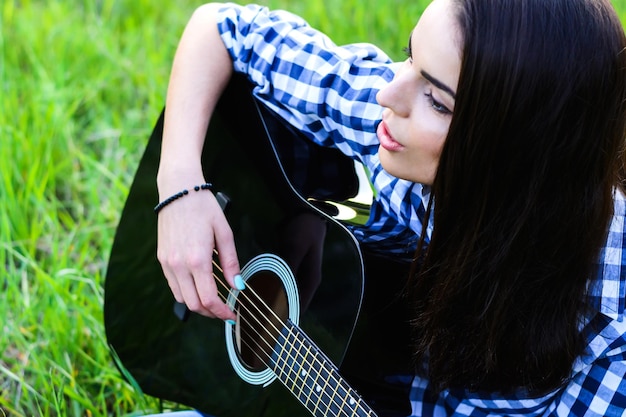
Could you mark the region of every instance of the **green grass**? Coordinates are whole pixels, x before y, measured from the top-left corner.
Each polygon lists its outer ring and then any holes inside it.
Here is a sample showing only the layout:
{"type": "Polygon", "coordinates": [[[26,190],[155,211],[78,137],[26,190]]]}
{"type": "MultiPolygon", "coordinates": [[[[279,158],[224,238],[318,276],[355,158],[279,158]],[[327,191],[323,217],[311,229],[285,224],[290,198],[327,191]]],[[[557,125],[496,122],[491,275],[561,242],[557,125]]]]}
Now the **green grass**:
{"type": "MultiPolygon", "coordinates": [[[[171,60],[184,25],[199,1],[183,0],[167,2],[140,0],[3,0],[0,7],[0,219],[0,415],[23,416],[103,416],[136,415],[160,410],[159,401],[143,396],[123,380],[112,363],[106,345],[102,320],[103,283],[107,259],[119,216],[143,147],[163,104],[171,60]]],[[[328,33],[339,43],[371,40],[399,60],[411,29],[427,0],[265,0],[266,4],[291,10],[306,17],[312,24],[328,33]]],[[[626,20],[624,0],[614,2],[626,20]]]]}

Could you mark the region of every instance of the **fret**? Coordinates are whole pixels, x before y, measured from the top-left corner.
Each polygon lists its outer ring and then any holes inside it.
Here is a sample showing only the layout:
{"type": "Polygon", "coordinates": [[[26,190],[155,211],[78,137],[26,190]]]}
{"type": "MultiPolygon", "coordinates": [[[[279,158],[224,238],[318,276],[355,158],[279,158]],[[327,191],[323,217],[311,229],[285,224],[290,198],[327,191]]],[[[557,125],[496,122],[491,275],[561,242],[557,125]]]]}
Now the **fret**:
{"type": "MultiPolygon", "coordinates": [[[[297,385],[299,373],[301,372],[301,363],[297,360],[298,358],[299,352],[302,347],[302,345],[298,343],[295,333],[289,332],[287,338],[287,344],[289,347],[288,354],[289,352],[289,372],[286,373],[285,378],[288,384],[287,387],[290,387],[291,391],[297,396],[299,395],[294,393],[297,385]]],[[[302,391],[302,384],[300,384],[300,388],[302,391]]]]}
{"type": "Polygon", "coordinates": [[[278,378],[307,409],[316,417],[336,417],[345,416],[374,417],[375,413],[358,395],[340,375],[336,367],[314,344],[299,328],[289,320],[282,329],[278,336],[276,345],[270,361],[271,368],[276,374],[278,378]]]}
{"type": "Polygon", "coordinates": [[[303,343],[297,338],[297,334],[292,331],[296,328],[288,325],[282,332],[277,345],[278,359],[274,370],[277,374],[279,378],[303,404],[307,404],[312,399],[319,398],[319,392],[315,389],[318,385],[319,371],[319,363],[314,359],[315,352],[312,352],[312,346],[303,343]]]}
{"type": "Polygon", "coordinates": [[[340,399],[339,410],[340,408],[338,415],[343,415],[340,413],[346,413],[346,415],[353,415],[345,411],[350,409],[350,407],[354,406],[354,400],[350,401],[348,400],[353,398],[350,396],[349,389],[344,384],[342,379],[337,385],[338,385],[336,393],[336,398],[340,399]]]}
{"type": "MultiPolygon", "coordinates": [[[[314,391],[314,387],[318,385],[319,378],[320,374],[319,374],[318,370],[311,366],[312,371],[309,376],[310,384],[306,383],[302,384],[308,389],[308,393],[305,397],[301,396],[298,397],[302,404],[306,404],[305,405],[311,401],[311,396],[314,391]]],[[[303,363],[309,364],[312,363],[314,364],[314,351],[313,354],[313,358],[310,358],[311,348],[309,347],[306,352],[305,356],[303,358],[303,363]]]]}
{"type": "Polygon", "coordinates": [[[309,350],[308,360],[307,364],[308,368],[308,372],[303,382],[307,387],[308,391],[308,394],[299,398],[302,404],[306,406],[315,416],[316,414],[316,404],[320,403],[322,399],[320,395],[321,391],[320,378],[321,374],[320,373],[321,370],[320,365],[316,358],[316,353],[309,350]]]}
{"type": "Polygon", "coordinates": [[[276,347],[272,356],[273,370],[284,385],[293,393],[296,386],[297,378],[297,374],[299,370],[299,366],[296,360],[297,350],[293,351],[298,347],[296,336],[286,328],[284,328],[279,335],[277,342],[276,347]]]}
{"type": "MultiPolygon", "coordinates": [[[[340,384],[332,384],[333,387],[332,392],[330,395],[332,398],[338,398],[338,390],[340,386],[340,384]]],[[[334,413],[329,415],[339,415],[339,408],[338,406],[336,407],[331,408],[331,410],[334,413]]]]}
{"type": "MultiPolygon", "coordinates": [[[[321,379],[316,385],[315,389],[318,395],[318,399],[313,406],[313,413],[317,416],[324,416],[329,415],[334,415],[333,411],[334,405],[334,396],[328,395],[327,388],[332,385],[332,375],[327,368],[328,367],[321,366],[319,372],[321,379]]],[[[322,364],[323,358],[316,354],[315,360],[318,363],[322,364]]]]}

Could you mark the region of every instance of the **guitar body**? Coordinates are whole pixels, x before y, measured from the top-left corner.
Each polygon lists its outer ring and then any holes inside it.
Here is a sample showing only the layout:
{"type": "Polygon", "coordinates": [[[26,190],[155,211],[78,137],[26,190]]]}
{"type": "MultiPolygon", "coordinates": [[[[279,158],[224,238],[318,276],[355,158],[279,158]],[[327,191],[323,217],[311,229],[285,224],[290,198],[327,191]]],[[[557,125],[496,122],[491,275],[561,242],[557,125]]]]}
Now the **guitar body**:
{"type": "MultiPolygon", "coordinates": [[[[202,157],[205,177],[214,184],[215,190],[229,200],[225,213],[233,231],[241,266],[261,254],[270,253],[283,259],[292,270],[298,287],[300,309],[299,326],[338,367],[345,359],[362,308],[365,274],[363,253],[351,233],[331,216],[332,208],[325,200],[342,200],[355,195],[358,185],[351,160],[335,151],[314,146],[274,119],[271,113],[253,99],[245,82],[235,78],[223,96],[209,127],[202,157]],[[325,174],[338,178],[330,189],[320,185],[325,174]],[[324,163],[323,173],[319,173],[322,159],[324,163]]],[[[146,394],[186,405],[219,417],[240,416],[287,416],[310,415],[280,382],[274,382],[265,387],[244,382],[233,370],[224,341],[225,323],[192,314],[183,320],[173,312],[175,303],[156,257],[157,218],[152,209],[158,201],[156,178],[159,161],[163,119],[161,115],[143,155],[122,214],[111,252],[105,284],[104,316],[107,339],[115,359],[122,372],[146,394]]],[[[353,343],[350,350],[358,353],[346,361],[354,367],[347,372],[354,374],[365,351],[353,343]]],[[[264,282],[260,279],[255,288],[263,291],[264,282]]]]}

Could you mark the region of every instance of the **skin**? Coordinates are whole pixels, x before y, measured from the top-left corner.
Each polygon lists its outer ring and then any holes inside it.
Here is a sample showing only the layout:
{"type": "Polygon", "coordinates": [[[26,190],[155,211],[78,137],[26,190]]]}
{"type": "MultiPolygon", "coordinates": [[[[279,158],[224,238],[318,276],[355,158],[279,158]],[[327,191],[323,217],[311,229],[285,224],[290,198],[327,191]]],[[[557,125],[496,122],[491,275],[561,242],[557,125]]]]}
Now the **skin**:
{"type": "MultiPolygon", "coordinates": [[[[385,109],[378,132],[381,162],[388,172],[398,177],[428,184],[432,182],[454,107],[454,90],[457,86],[460,67],[458,35],[449,0],[435,0],[427,9],[412,33],[410,41],[410,55],[392,82],[378,94],[377,99],[385,109]]],[[[182,190],[207,182],[203,176],[200,158],[206,129],[213,110],[232,73],[232,63],[217,30],[215,15],[221,4],[214,3],[199,7],[188,22],[175,55],[168,88],[162,149],[157,181],[160,201],[182,190]]],[[[159,213],[157,255],[174,298],[198,314],[223,320],[234,320],[235,316],[218,296],[211,256],[215,248],[219,254],[219,263],[228,284],[235,289],[235,278],[240,269],[232,232],[213,194],[209,192],[193,193],[166,207],[159,213]]]]}
{"type": "Polygon", "coordinates": [[[397,177],[429,185],[433,182],[442,148],[447,135],[454,108],[461,63],[460,54],[460,38],[450,0],[436,0],[428,6],[410,36],[407,60],[403,63],[392,82],[378,93],[377,100],[385,109],[377,133],[380,141],[379,156],[384,169],[391,174],[397,177]]]}

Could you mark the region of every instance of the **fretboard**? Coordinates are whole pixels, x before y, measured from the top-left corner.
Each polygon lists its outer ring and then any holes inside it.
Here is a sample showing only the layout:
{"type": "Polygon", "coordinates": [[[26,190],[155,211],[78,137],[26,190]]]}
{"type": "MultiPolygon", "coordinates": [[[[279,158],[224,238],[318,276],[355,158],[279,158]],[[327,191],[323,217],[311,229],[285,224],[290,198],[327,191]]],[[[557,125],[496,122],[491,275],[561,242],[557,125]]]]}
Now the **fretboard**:
{"type": "Polygon", "coordinates": [[[316,417],[337,416],[346,416],[372,417],[376,416],[375,412],[371,409],[340,375],[336,367],[315,345],[302,330],[288,321],[279,335],[271,365],[278,378],[307,409],[316,417]]]}

